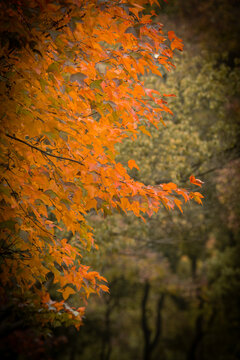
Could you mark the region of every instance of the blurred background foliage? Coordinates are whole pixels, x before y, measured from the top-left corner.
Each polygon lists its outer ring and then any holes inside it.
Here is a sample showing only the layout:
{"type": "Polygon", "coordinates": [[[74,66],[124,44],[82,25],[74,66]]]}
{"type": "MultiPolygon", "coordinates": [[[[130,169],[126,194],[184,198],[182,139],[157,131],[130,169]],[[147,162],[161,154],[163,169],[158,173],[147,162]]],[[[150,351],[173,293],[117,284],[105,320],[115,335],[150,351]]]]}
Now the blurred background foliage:
{"type": "MultiPolygon", "coordinates": [[[[168,74],[161,69],[163,78],[148,74],[142,78],[148,88],[156,89],[165,94],[175,94],[177,97],[167,98],[174,115],[164,119],[166,126],[160,125],[160,129],[150,128],[151,137],[142,133],[135,142],[126,141],[119,148],[119,161],[126,165],[129,159],[134,158],[141,171],[134,169],[129,173],[137,180],[154,185],[173,181],[185,187],[190,187],[189,176],[193,174],[205,182],[201,192],[205,197],[203,206],[191,204],[184,207],[184,212],[170,212],[164,209],[144,222],[126,214],[113,214],[105,218],[93,213],[88,214],[95,231],[95,237],[100,250],[83,256],[109,281],[110,294],[99,297],[90,296],[84,325],[78,330],[59,326],[53,330],[51,346],[44,340],[45,351],[44,358],[64,360],[206,360],[240,360],[240,257],[240,238],[239,234],[240,202],[239,188],[240,180],[240,73],[239,69],[240,57],[239,49],[240,5],[238,0],[192,0],[184,1],[170,0],[163,5],[156,20],[166,24],[166,30],[173,29],[184,40],[185,48],[183,54],[176,54],[174,62],[177,68],[168,74]]],[[[74,296],[71,301],[77,304],[78,299],[74,296]]]]}

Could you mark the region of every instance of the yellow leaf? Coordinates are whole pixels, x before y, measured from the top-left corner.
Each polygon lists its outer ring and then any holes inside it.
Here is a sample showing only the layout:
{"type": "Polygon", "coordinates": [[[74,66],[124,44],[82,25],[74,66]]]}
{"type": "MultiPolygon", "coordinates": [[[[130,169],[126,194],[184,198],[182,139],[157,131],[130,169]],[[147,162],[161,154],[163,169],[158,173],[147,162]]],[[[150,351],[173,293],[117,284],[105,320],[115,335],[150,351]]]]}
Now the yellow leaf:
{"type": "Polygon", "coordinates": [[[62,293],[64,300],[68,299],[68,298],[71,294],[75,294],[75,290],[72,288],[68,286],[67,287],[63,289],[62,293]]]}

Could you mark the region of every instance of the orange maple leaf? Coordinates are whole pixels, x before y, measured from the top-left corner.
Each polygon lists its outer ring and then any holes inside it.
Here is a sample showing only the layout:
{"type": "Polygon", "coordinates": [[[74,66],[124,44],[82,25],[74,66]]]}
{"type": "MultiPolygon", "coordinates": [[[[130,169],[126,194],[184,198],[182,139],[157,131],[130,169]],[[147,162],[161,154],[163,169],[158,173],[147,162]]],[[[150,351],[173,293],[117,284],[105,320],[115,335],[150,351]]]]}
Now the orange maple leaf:
{"type": "Polygon", "coordinates": [[[128,161],[128,166],[131,170],[133,167],[139,170],[139,168],[135,161],[135,160],[132,159],[128,161]]]}
{"type": "Polygon", "coordinates": [[[190,177],[190,182],[196,185],[201,187],[204,182],[198,179],[196,179],[192,174],[190,177]]]}

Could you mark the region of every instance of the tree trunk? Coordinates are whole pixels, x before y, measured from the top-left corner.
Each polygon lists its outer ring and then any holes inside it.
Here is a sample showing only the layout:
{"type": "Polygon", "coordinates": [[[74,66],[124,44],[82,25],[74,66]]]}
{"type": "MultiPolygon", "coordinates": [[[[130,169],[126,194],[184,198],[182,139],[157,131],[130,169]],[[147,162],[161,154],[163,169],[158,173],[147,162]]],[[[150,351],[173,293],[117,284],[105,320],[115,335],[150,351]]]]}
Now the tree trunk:
{"type": "Polygon", "coordinates": [[[109,360],[111,355],[112,350],[111,339],[111,326],[110,317],[114,306],[110,304],[110,301],[107,301],[106,306],[107,306],[105,314],[105,330],[103,334],[102,343],[102,345],[100,357],[101,360],[109,360]]]}
{"type": "Polygon", "coordinates": [[[148,280],[145,281],[143,296],[142,301],[142,327],[144,339],[144,341],[143,360],[151,360],[153,350],[155,349],[158,343],[161,334],[162,328],[162,315],[161,313],[163,306],[165,295],[166,294],[161,294],[157,302],[156,309],[156,317],[154,333],[155,333],[152,340],[151,339],[151,335],[152,331],[150,330],[148,322],[147,309],[147,305],[150,289],[150,284],[148,280]]]}

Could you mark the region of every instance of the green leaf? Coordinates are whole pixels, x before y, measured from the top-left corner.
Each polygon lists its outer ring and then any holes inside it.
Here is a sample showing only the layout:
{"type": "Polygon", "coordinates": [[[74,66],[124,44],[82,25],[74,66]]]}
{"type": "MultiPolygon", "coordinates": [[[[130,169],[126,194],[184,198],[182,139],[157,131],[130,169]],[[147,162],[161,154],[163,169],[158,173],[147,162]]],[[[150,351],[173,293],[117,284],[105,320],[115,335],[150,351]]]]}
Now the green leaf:
{"type": "Polygon", "coordinates": [[[98,89],[102,91],[101,82],[102,84],[102,79],[98,80],[93,81],[90,85],[90,87],[93,91],[93,89],[98,89]]]}
{"type": "Polygon", "coordinates": [[[10,197],[11,195],[10,189],[6,186],[3,185],[5,184],[0,184],[0,193],[2,193],[10,197]]]}
{"type": "Polygon", "coordinates": [[[50,190],[46,190],[44,193],[50,197],[51,199],[52,197],[52,199],[57,197],[57,195],[53,190],[49,189],[50,190]]]}
{"type": "Polygon", "coordinates": [[[53,62],[55,63],[50,64],[47,70],[47,72],[49,72],[58,73],[59,71],[59,64],[57,62],[53,62]]]}

